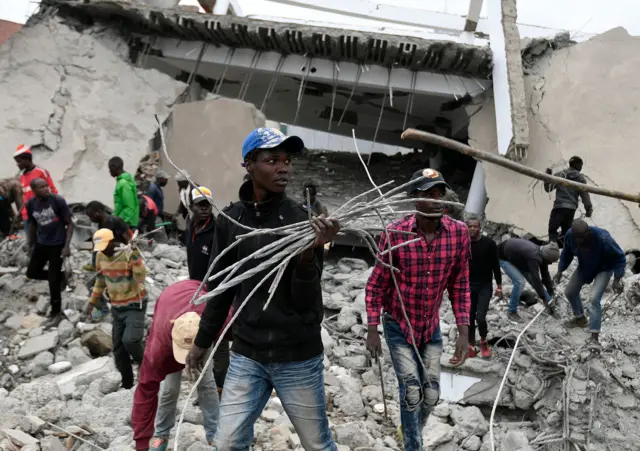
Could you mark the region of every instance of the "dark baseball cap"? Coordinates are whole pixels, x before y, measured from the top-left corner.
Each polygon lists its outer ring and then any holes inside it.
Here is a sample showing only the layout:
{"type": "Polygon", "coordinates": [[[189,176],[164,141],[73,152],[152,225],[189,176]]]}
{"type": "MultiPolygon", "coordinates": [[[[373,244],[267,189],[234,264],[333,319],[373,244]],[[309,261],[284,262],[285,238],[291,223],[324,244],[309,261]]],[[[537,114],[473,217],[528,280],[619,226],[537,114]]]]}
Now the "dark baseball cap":
{"type": "Polygon", "coordinates": [[[439,171],[429,168],[416,171],[410,180],[415,180],[415,183],[409,185],[407,192],[410,195],[418,191],[426,191],[435,186],[443,186],[446,188],[450,188],[439,171]]]}

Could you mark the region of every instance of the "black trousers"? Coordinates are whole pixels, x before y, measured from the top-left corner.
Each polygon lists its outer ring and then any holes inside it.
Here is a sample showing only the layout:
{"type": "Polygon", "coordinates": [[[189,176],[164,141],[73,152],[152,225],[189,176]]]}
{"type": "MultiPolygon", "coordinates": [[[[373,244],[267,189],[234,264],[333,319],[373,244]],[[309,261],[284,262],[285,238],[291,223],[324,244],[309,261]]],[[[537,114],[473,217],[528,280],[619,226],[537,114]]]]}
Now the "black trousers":
{"type": "Polygon", "coordinates": [[[216,384],[218,388],[223,388],[224,382],[229,365],[230,359],[230,351],[229,341],[223,340],[220,345],[216,351],[213,358],[213,371],[216,384]]]}
{"type": "Polygon", "coordinates": [[[469,338],[469,343],[475,343],[476,322],[479,331],[480,337],[484,339],[487,335],[488,330],[486,318],[493,290],[492,283],[490,282],[481,286],[471,286],[471,308],[470,315],[469,338]]]}
{"type": "Polygon", "coordinates": [[[6,237],[10,235],[11,231],[11,224],[12,218],[11,205],[8,199],[4,198],[0,201],[0,233],[2,237],[6,237]]]}
{"type": "Polygon", "coordinates": [[[122,388],[129,389],[134,385],[134,377],[132,364],[132,360],[139,364],[142,362],[144,353],[144,329],[145,321],[146,303],[143,304],[142,310],[132,309],[121,310],[117,308],[111,308],[113,321],[112,328],[112,341],[115,364],[122,377],[122,388]]]}
{"type": "Polygon", "coordinates": [[[140,234],[145,234],[143,233],[149,232],[155,229],[156,214],[152,211],[148,211],[146,217],[140,217],[138,227],[140,234]]]}
{"type": "Polygon", "coordinates": [[[564,241],[564,236],[571,227],[575,214],[575,210],[567,208],[553,208],[550,214],[548,232],[549,238],[549,242],[556,242],[561,246],[564,241]],[[558,229],[561,228],[561,234],[558,236],[558,229]]]}
{"type": "Polygon", "coordinates": [[[64,276],[62,269],[63,260],[61,255],[64,245],[57,245],[49,246],[36,244],[30,259],[27,270],[27,277],[36,280],[48,280],[49,284],[51,308],[51,316],[61,312],[61,293],[64,276]],[[48,262],[48,270],[43,269],[48,262]]]}

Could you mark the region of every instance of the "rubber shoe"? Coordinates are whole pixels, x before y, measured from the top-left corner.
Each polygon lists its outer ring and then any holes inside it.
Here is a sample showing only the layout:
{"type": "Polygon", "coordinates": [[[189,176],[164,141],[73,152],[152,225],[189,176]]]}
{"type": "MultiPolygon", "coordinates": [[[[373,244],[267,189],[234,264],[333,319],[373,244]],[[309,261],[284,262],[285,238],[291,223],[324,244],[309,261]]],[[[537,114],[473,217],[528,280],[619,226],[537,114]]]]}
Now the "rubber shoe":
{"type": "Polygon", "coordinates": [[[480,343],[481,354],[483,358],[490,358],[491,356],[491,349],[486,340],[482,339],[480,343]]]}
{"type": "Polygon", "coordinates": [[[154,437],[150,440],[149,447],[149,451],[166,451],[166,450],[168,446],[168,439],[166,438],[158,437],[154,437]]]}
{"type": "Polygon", "coordinates": [[[587,317],[583,316],[577,316],[568,321],[564,322],[565,327],[570,328],[584,327],[588,325],[587,317]]]}
{"type": "Polygon", "coordinates": [[[468,358],[472,358],[477,357],[478,353],[477,349],[475,346],[471,345],[469,345],[468,358]]]}
{"type": "Polygon", "coordinates": [[[509,312],[507,316],[510,321],[519,322],[521,318],[517,312],[509,312]]]}

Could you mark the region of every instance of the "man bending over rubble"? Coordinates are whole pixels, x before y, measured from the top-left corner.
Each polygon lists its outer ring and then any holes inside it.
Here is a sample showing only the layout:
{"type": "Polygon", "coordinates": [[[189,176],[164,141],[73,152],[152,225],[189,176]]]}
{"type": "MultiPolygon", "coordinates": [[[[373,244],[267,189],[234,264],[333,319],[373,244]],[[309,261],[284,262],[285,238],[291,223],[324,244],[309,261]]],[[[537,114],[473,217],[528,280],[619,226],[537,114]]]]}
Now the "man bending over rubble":
{"type": "MultiPolygon", "coordinates": [[[[139,381],[135,392],[131,419],[137,450],[166,451],[171,430],[175,423],[177,403],[180,394],[182,374],[187,355],[193,344],[200,322],[200,318],[206,304],[195,305],[190,302],[200,285],[199,281],[187,280],[172,284],[164,290],[157,301],[140,372],[139,381]]],[[[206,438],[211,446],[218,422],[219,400],[212,371],[207,371],[198,387],[198,399],[203,415],[206,438]]],[[[207,291],[202,290],[200,296],[207,291]]]]}
{"type": "MultiPolygon", "coordinates": [[[[320,282],[323,262],[323,245],[335,238],[340,226],[338,222],[321,216],[312,218],[311,224],[317,235],[313,247],[291,261],[278,286],[269,307],[263,312],[263,307],[269,296],[270,282],[263,284],[252,297],[233,324],[232,355],[222,395],[218,430],[214,441],[218,451],[249,450],[253,440],[253,425],[269,399],[271,392],[275,390],[300,439],[305,450],[338,450],[332,439],[327,418],[323,371],[323,348],[320,330],[323,317],[323,302],[320,282]]],[[[291,154],[303,151],[304,143],[298,136],[287,137],[277,129],[259,128],[250,133],[242,145],[242,158],[251,180],[244,183],[239,190],[239,201],[224,210],[227,216],[251,228],[275,228],[308,220],[308,213],[296,202],[287,197],[285,190],[291,174],[291,154]]],[[[227,290],[207,303],[195,342],[187,360],[188,369],[196,372],[201,369],[206,350],[211,346],[221,329],[232,303],[235,311],[264,276],[264,271],[244,281],[234,290],[227,290]]],[[[275,235],[263,235],[245,241],[222,258],[214,270],[214,274],[280,238],[275,235]]],[[[221,214],[217,219],[214,247],[211,256],[213,260],[243,232],[221,214]]],[[[215,289],[222,278],[209,283],[209,290],[215,289]]],[[[250,260],[255,267],[262,260],[250,260]]],[[[249,270],[247,262],[242,271],[249,270]]]]}
{"type": "Polygon", "coordinates": [[[48,321],[43,325],[44,328],[57,325],[62,318],[61,307],[61,292],[66,281],[62,269],[64,257],[70,256],[70,244],[73,233],[74,226],[71,212],[64,198],[55,194],[51,194],[49,186],[44,179],[36,178],[30,182],[30,191],[36,195],[27,202],[26,209],[28,216],[29,231],[28,240],[30,259],[26,274],[29,279],[48,280],[49,285],[51,308],[48,321]],[[44,270],[45,265],[48,265],[48,269],[44,270]]]}
{"type": "Polygon", "coordinates": [[[563,248],[557,273],[554,279],[557,284],[561,281],[562,275],[577,255],[578,261],[578,266],[571,276],[565,290],[565,294],[571,305],[574,315],[573,319],[565,323],[568,328],[589,326],[591,334],[591,347],[599,348],[599,336],[602,312],[601,301],[603,295],[613,274],[612,290],[620,294],[623,290],[622,278],[625,272],[626,260],[624,252],[612,237],[606,230],[596,227],[590,227],[584,220],[574,220],[571,230],[565,234],[565,244],[563,248]],[[583,285],[593,283],[590,292],[591,309],[589,322],[585,316],[580,293],[583,285]]]}
{"type": "Polygon", "coordinates": [[[146,272],[142,258],[139,251],[136,247],[132,249],[117,250],[113,232],[108,229],[100,229],[93,235],[94,251],[98,252],[96,263],[97,277],[90,300],[85,311],[90,321],[93,308],[101,302],[103,291],[108,290],[109,299],[113,321],[112,336],[115,365],[122,377],[122,387],[126,389],[132,388],[134,384],[132,360],[139,364],[143,361],[144,347],[143,343],[146,307],[146,297],[145,282],[146,272]]]}
{"type": "Polygon", "coordinates": [[[498,245],[498,251],[501,267],[507,276],[512,280],[513,286],[510,298],[508,318],[512,321],[520,321],[517,311],[521,295],[527,281],[531,285],[545,306],[553,313],[552,307],[547,303],[554,294],[554,288],[548,268],[549,264],[554,263],[559,260],[560,252],[558,245],[554,242],[541,246],[523,238],[510,238],[498,245]]]}
{"type": "Polygon", "coordinates": [[[408,194],[419,199],[415,208],[420,213],[392,222],[381,236],[379,246],[382,251],[416,237],[402,233],[395,233],[391,230],[416,233],[421,240],[394,250],[389,259],[388,254],[378,257],[402,271],[395,273],[399,290],[395,286],[390,270],[379,263],[376,264],[366,286],[366,298],[368,322],[367,348],[374,358],[379,358],[382,350],[378,327],[381,321],[395,371],[398,378],[402,429],[405,451],[422,450],[422,432],[428,418],[440,398],[440,360],[443,350],[439,313],[445,289],[448,290],[459,331],[454,357],[450,361],[457,366],[463,364],[467,356],[470,302],[469,279],[470,238],[466,226],[444,214],[443,204],[427,202],[442,199],[448,186],[441,174],[432,168],[416,171],[412,178],[415,182],[408,188],[408,194]]]}

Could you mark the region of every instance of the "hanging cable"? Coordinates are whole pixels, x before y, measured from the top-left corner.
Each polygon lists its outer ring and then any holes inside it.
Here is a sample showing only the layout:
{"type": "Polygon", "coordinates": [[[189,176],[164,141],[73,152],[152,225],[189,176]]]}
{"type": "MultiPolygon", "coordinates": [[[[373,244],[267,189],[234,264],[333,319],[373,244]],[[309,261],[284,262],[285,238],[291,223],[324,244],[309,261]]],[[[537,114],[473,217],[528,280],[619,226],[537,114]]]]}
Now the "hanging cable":
{"type": "Polygon", "coordinates": [[[347,112],[348,108],[359,82],[361,76],[363,71],[363,67],[362,65],[358,65],[358,67],[354,83],[346,104],[344,108],[340,118],[337,125],[340,126],[344,117],[345,113],[347,112]]]}
{"type": "Polygon", "coordinates": [[[224,68],[222,73],[219,79],[214,87],[214,94],[218,94],[222,86],[224,79],[226,75],[231,61],[235,53],[235,49],[229,48],[223,64],[224,68]]]}
{"type": "Polygon", "coordinates": [[[263,114],[267,104],[274,90],[285,59],[285,55],[281,55],[269,85],[266,92],[260,110],[263,114]]]}
{"type": "Polygon", "coordinates": [[[375,130],[373,139],[369,155],[367,161],[367,167],[370,163],[371,159],[376,142],[378,133],[380,126],[383,113],[386,103],[387,95],[386,91],[383,97],[383,98],[381,107],[377,123],[375,130]]]}
{"type": "Polygon", "coordinates": [[[195,64],[191,72],[187,81],[187,88],[186,90],[188,99],[191,100],[191,87],[195,79],[198,70],[205,52],[209,44],[203,43],[202,45],[195,64]]]}
{"type": "Polygon", "coordinates": [[[333,86],[332,95],[330,114],[328,128],[328,132],[330,132],[334,115],[334,111],[337,92],[337,87],[339,71],[340,71],[338,62],[334,61],[332,77],[333,86]]]}
{"type": "Polygon", "coordinates": [[[393,108],[393,91],[391,83],[391,80],[393,68],[391,65],[388,69],[388,75],[387,86],[389,97],[390,107],[393,108]]]}
{"type": "Polygon", "coordinates": [[[410,89],[409,98],[408,96],[407,103],[403,123],[403,130],[407,129],[406,128],[407,120],[413,105],[413,98],[415,94],[415,88],[417,76],[417,72],[413,71],[412,74],[410,89]]]}
{"type": "Polygon", "coordinates": [[[293,125],[297,125],[297,120],[305,90],[307,78],[311,68],[312,57],[307,57],[305,62],[305,66],[303,66],[304,74],[301,80],[297,98],[297,105],[293,125]]]}
{"type": "Polygon", "coordinates": [[[259,61],[262,51],[256,51],[252,59],[249,70],[241,86],[238,96],[239,100],[244,100],[254,73],[257,65],[259,61]]]}

